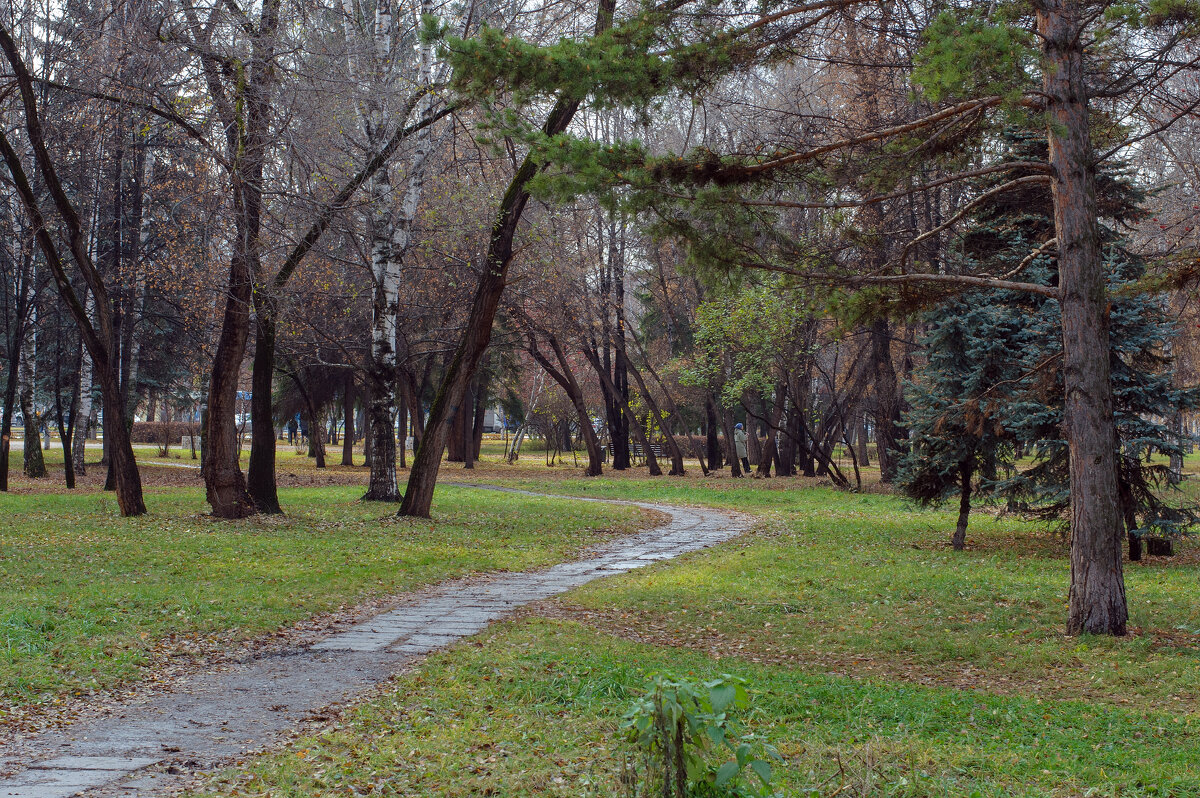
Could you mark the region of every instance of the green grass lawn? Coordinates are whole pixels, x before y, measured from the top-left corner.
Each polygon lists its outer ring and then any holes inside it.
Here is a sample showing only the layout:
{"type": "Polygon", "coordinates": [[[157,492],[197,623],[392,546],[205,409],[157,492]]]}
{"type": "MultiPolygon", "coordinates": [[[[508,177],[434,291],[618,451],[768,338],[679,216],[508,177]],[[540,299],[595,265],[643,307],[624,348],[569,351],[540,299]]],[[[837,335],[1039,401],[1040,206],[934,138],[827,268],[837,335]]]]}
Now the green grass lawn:
{"type": "Polygon", "coordinates": [[[752,705],[745,724],[774,743],[784,761],[775,766],[775,786],[783,795],[922,796],[1193,796],[1200,793],[1200,724],[1162,709],[1099,708],[1083,700],[1047,701],[1032,695],[1002,695],[893,681],[832,676],[802,667],[770,666],[623,640],[570,622],[536,620],[503,625],[481,637],[482,646],[462,645],[428,659],[417,672],[403,677],[387,695],[357,708],[335,727],[301,739],[282,752],[255,759],[200,791],[249,796],[416,795],[615,796],[616,773],[626,753],[613,730],[647,670],[666,670],[702,680],[729,671],[751,680],[752,705]]]}
{"type": "Polygon", "coordinates": [[[139,676],[150,652],[167,637],[183,639],[215,635],[231,641],[255,636],[318,612],[476,572],[525,569],[569,559],[583,547],[609,535],[629,531],[642,523],[633,509],[450,488],[439,489],[431,520],[396,519],[393,506],[359,502],[359,486],[281,490],[287,515],[228,522],[211,519],[200,488],[150,489],[146,496],[149,514],[135,519],[120,519],[113,496],[95,492],[0,495],[0,708],[50,699],[64,692],[108,685],[139,676]]]}
{"type": "MultiPolygon", "coordinates": [[[[1133,634],[1120,640],[1063,636],[1068,570],[1064,542],[1036,524],[976,514],[965,553],[950,551],[951,513],[918,511],[888,495],[853,495],[786,480],[614,479],[559,479],[549,488],[559,492],[736,507],[764,518],[757,533],[709,551],[582,587],[550,605],[551,620],[512,621],[431,658],[382,698],[368,702],[335,726],[224,776],[209,789],[224,794],[294,796],[347,794],[375,783],[384,795],[616,795],[614,775],[627,751],[616,739],[617,720],[649,671],[660,670],[703,678],[726,671],[749,679],[755,699],[747,724],[780,749],[777,785],[785,795],[856,796],[1200,796],[1200,587],[1194,547],[1186,542],[1178,558],[1126,565],[1133,634]]],[[[517,471],[513,483],[547,488],[517,471]]]]}

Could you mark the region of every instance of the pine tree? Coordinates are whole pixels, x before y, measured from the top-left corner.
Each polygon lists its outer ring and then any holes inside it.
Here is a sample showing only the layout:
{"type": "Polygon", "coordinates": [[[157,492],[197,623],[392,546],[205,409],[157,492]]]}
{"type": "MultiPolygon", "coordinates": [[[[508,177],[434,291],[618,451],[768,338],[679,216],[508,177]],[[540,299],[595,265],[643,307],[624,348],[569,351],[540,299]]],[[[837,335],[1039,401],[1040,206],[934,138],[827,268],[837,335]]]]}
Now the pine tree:
{"type": "Polygon", "coordinates": [[[908,392],[911,408],[904,419],[909,431],[909,449],[901,459],[897,482],[904,493],[924,505],[939,504],[958,495],[959,515],[952,541],[955,550],[964,549],[971,505],[973,482],[994,477],[998,464],[1012,462],[1016,439],[997,419],[997,388],[1020,381],[1022,353],[1035,344],[1038,330],[993,297],[980,301],[986,295],[972,294],[946,305],[945,309],[927,318],[927,334],[922,342],[928,357],[908,392]]]}
{"type": "MultiPolygon", "coordinates": [[[[928,316],[927,362],[916,374],[909,419],[914,443],[904,459],[900,485],[909,496],[924,504],[941,503],[956,494],[961,498],[959,520],[954,539],[955,549],[964,543],[972,493],[1007,500],[1008,504],[1043,517],[1060,517],[1070,504],[1068,448],[1063,436],[1062,314],[1057,299],[1026,292],[992,291],[971,293],[928,316]]],[[[1142,536],[1177,535],[1197,520],[1194,510],[1163,498],[1170,468],[1160,459],[1181,454],[1181,441],[1162,420],[1197,405],[1197,392],[1173,388],[1169,359],[1162,350],[1171,330],[1158,300],[1135,289],[1147,266],[1127,249],[1123,237],[1112,227],[1102,227],[1102,249],[1112,302],[1109,319],[1115,418],[1117,428],[1120,502],[1132,559],[1140,559],[1142,536]]],[[[1020,274],[1020,280],[1054,285],[1058,267],[1050,252],[1029,258],[1038,241],[1045,241],[1053,230],[1052,207],[1046,190],[1036,188],[982,209],[975,228],[959,242],[962,259],[991,273],[1020,274]]],[[[1135,218],[1140,197],[1119,172],[1099,176],[1100,200],[1108,217],[1119,223],[1135,218]]],[[[1015,136],[1016,156],[1025,157],[1045,144],[1037,139],[1015,136]]]]}

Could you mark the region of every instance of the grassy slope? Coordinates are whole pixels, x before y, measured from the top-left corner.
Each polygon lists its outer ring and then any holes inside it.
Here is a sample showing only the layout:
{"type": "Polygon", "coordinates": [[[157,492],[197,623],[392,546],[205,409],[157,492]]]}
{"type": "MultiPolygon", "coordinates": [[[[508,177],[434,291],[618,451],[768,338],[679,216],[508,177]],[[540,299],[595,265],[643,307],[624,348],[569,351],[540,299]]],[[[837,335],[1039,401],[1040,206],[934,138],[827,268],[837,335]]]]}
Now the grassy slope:
{"type": "Polygon", "coordinates": [[[473,572],[534,567],[568,559],[583,546],[616,529],[627,531],[638,523],[631,509],[447,488],[439,490],[432,520],[397,519],[389,507],[357,501],[363,489],[356,487],[281,490],[287,516],[226,523],[209,518],[201,488],[155,489],[147,492],[148,516],[122,520],[111,497],[99,493],[0,495],[0,679],[0,699],[15,704],[44,700],[61,691],[104,685],[136,676],[148,650],[167,635],[250,637],[318,612],[381,594],[398,592],[473,572]]]}
{"type": "Polygon", "coordinates": [[[767,520],[759,534],[712,551],[584,587],[557,603],[558,620],[515,622],[433,658],[388,695],[357,710],[344,727],[305,740],[229,779],[217,789],[245,794],[333,795],[352,783],[388,780],[383,794],[578,795],[592,789],[607,795],[618,754],[609,755],[616,718],[647,671],[659,668],[700,675],[726,671],[749,677],[758,695],[752,726],[777,744],[788,761],[778,776],[786,794],[934,796],[1200,795],[1200,681],[1195,630],[1200,629],[1200,587],[1190,545],[1179,559],[1126,567],[1135,634],[1122,640],[1068,638],[1062,635],[1068,567],[1061,541],[1028,524],[977,516],[967,553],[948,551],[950,514],[914,511],[893,496],[852,496],[819,488],[781,490],[788,481],[656,480],[556,480],[553,491],[735,507],[759,513],[767,520]]]}

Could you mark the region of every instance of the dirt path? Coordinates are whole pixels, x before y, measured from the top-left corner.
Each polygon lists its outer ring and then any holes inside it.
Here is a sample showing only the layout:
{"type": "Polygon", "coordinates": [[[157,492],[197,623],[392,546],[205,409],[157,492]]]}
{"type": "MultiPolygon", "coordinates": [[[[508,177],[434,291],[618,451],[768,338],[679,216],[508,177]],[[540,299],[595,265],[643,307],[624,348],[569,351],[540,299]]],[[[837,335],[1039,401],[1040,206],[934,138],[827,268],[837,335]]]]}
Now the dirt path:
{"type": "MultiPolygon", "coordinates": [[[[325,711],[385,682],[408,662],[480,630],[519,607],[561,593],[595,579],[627,571],[723,542],[748,530],[752,518],[725,512],[646,503],[616,501],[661,512],[671,517],[669,522],[586,553],[583,559],[532,572],[498,574],[487,579],[450,582],[422,592],[417,600],[384,612],[315,644],[278,651],[182,681],[167,692],[136,703],[118,705],[105,715],[21,742],[19,750],[0,750],[0,771],[21,768],[0,784],[0,798],[65,798],[69,796],[157,796],[188,781],[194,772],[213,770],[279,740],[284,734],[325,711]]],[[[547,496],[484,485],[470,487],[547,496]]]]}

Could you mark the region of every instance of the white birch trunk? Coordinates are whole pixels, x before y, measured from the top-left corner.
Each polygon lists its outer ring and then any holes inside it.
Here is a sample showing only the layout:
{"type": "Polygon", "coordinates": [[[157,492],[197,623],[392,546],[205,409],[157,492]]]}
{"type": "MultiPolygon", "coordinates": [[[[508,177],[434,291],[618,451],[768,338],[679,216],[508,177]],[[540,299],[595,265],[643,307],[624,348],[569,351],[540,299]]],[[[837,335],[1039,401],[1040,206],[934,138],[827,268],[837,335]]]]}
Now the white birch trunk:
{"type": "MultiPolygon", "coordinates": [[[[86,474],[85,459],[85,451],[87,435],[95,422],[96,406],[93,399],[95,387],[94,381],[93,364],[86,347],[81,347],[80,397],[75,424],[75,430],[72,445],[72,457],[74,469],[77,476],[86,474]]],[[[86,307],[88,317],[94,316],[94,299],[89,292],[86,307]]]]}

